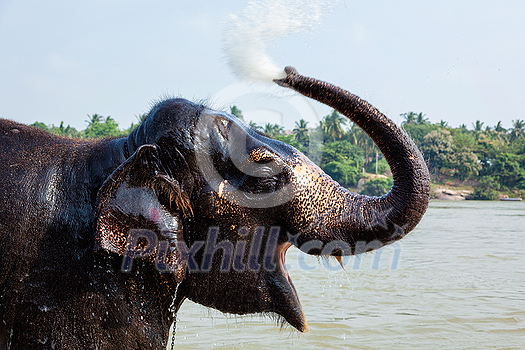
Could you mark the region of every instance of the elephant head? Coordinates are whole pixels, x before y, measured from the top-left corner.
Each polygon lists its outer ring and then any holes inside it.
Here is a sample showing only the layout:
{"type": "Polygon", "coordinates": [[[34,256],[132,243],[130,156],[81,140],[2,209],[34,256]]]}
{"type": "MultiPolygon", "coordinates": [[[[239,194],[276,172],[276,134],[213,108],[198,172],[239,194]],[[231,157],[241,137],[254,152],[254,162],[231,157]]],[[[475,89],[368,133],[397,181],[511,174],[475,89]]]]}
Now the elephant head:
{"type": "Polygon", "coordinates": [[[174,306],[175,311],[186,298],[224,312],[240,314],[253,313],[273,313],[279,315],[301,332],[308,329],[295,289],[284,267],[284,255],[290,246],[295,245],[308,254],[340,256],[366,252],[402,238],[418,224],[428,205],[430,189],[429,173],[421,154],[410,138],[390,120],[367,102],[334,85],[300,75],[292,68],[286,67],[287,76],[275,82],[336,109],[361,127],[372,138],[386,158],[393,173],[394,183],[390,192],[382,197],[369,197],[352,193],[333,180],[299,151],[284,143],[271,139],[251,128],[235,117],[180,99],[163,101],[153,108],[148,117],[126,140],[124,152],[128,158],[105,182],[98,193],[97,248],[124,255],[129,248],[128,233],[132,229],[147,229],[155,233],[155,244],[149,252],[157,252],[157,259],[145,253],[148,242],[142,243],[140,256],[148,255],[151,263],[160,262],[161,270],[173,273],[178,284],[174,306]]]}

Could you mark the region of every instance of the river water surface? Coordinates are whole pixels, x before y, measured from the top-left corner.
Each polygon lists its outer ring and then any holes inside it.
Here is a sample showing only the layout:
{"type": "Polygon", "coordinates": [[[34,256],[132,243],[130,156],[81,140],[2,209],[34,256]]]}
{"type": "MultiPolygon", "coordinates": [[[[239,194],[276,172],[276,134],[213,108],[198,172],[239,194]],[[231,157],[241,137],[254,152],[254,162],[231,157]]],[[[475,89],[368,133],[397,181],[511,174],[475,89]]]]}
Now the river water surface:
{"type": "Polygon", "coordinates": [[[300,334],[289,326],[282,327],[269,317],[227,315],[186,301],[179,312],[174,343],[176,349],[389,349],[525,349],[525,202],[432,201],[426,214],[417,228],[403,240],[376,252],[346,259],[344,272],[333,258],[329,260],[308,256],[294,248],[289,249],[286,258],[287,266],[300,298],[310,329],[307,334],[300,334]]]}

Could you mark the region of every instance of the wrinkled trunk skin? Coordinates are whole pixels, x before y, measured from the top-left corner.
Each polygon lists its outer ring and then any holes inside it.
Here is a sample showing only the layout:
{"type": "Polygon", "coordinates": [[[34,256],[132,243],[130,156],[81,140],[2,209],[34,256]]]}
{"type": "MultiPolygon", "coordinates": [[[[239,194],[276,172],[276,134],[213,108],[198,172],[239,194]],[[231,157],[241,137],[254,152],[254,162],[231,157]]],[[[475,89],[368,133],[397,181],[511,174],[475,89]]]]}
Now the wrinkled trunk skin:
{"type": "Polygon", "coordinates": [[[297,234],[293,243],[310,254],[322,254],[341,255],[356,254],[375,249],[399,239],[416,227],[425,212],[428,205],[430,193],[430,183],[429,172],[422,155],[410,138],[389,119],[366,101],[334,85],[301,75],[292,67],[285,67],[286,77],[275,81],[279,85],[290,88],[306,96],[314,99],[333,108],[347,117],[362,128],[372,139],[384,155],[393,173],[393,187],[389,193],[381,197],[370,197],[351,193],[324,174],[319,174],[314,184],[308,188],[303,188],[304,196],[314,196],[307,211],[289,213],[303,219],[296,222],[294,230],[297,234]],[[343,245],[332,244],[337,240],[342,241],[343,245]],[[311,241],[322,242],[317,245],[311,241]]]}

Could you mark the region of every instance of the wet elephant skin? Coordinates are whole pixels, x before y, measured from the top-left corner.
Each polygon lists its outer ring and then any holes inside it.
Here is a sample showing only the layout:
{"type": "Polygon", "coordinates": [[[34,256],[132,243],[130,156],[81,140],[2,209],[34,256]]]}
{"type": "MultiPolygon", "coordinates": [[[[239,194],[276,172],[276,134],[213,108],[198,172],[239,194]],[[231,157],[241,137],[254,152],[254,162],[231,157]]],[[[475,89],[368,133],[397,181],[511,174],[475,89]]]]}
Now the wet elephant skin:
{"type": "Polygon", "coordinates": [[[421,155],[411,140],[390,120],[365,101],[334,85],[303,76],[288,66],[287,76],[276,83],[333,107],[361,126],[381,149],[393,172],[394,185],[389,194],[378,198],[351,193],[334,181],[296,149],[257,132],[235,117],[183,99],[169,99],[155,105],[144,122],[126,138],[86,140],[64,138],[8,120],[0,120],[0,326],[0,349],[164,349],[178,308],[186,298],[229,314],[273,313],[304,333],[308,328],[294,286],[283,265],[286,249],[293,244],[309,254],[349,255],[379,248],[404,236],[417,225],[427,207],[430,189],[428,171],[421,155]],[[153,254],[135,258],[129,271],[122,270],[132,234],[146,231],[151,235],[134,242],[145,250],[154,238],[153,254]]]}

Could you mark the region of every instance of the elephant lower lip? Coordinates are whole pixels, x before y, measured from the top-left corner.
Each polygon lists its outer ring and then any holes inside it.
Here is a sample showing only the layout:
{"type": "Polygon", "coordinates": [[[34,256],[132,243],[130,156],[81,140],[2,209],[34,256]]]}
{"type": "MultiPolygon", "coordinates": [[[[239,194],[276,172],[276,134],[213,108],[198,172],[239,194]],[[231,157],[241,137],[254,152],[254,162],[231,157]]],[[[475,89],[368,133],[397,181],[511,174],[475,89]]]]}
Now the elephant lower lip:
{"type": "Polygon", "coordinates": [[[279,267],[280,273],[285,280],[281,280],[274,286],[280,291],[275,294],[280,297],[276,299],[277,303],[274,306],[273,311],[285,318],[288,323],[299,331],[303,333],[307,332],[309,329],[303,312],[302,311],[296,290],[288,273],[285,266],[285,256],[287,251],[292,245],[289,241],[279,246],[278,252],[279,256],[279,267]]]}

